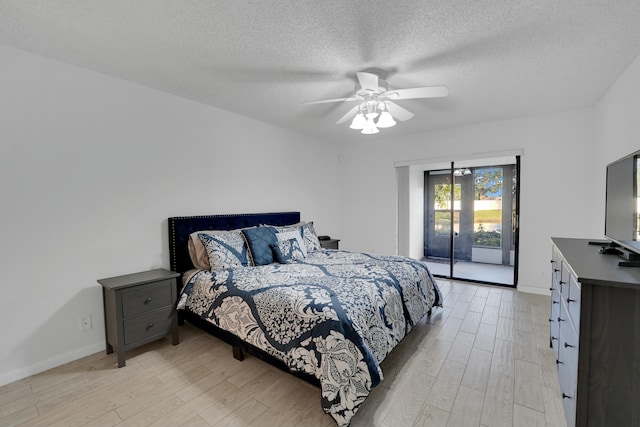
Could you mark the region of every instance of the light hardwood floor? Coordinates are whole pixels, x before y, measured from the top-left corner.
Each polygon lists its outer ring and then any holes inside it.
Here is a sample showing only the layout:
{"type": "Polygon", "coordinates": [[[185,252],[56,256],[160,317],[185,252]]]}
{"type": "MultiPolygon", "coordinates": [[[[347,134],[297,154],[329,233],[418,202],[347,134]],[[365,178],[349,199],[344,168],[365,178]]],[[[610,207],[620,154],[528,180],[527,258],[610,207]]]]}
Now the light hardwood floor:
{"type": "MultiPolygon", "coordinates": [[[[444,295],[444,309],[435,309],[431,318],[425,318],[383,363],[384,380],[372,393],[352,420],[351,426],[477,426],[539,426],[560,427],[565,425],[554,358],[549,346],[549,298],[497,287],[475,285],[439,279],[438,283],[444,295]]],[[[188,324],[181,328],[181,343],[174,347],[167,338],[127,353],[126,367],[118,369],[115,354],[107,355],[102,352],[28,378],[0,387],[0,426],[335,426],[334,421],[320,410],[320,390],[251,356],[240,362],[232,358],[231,347],[188,324]]]]}

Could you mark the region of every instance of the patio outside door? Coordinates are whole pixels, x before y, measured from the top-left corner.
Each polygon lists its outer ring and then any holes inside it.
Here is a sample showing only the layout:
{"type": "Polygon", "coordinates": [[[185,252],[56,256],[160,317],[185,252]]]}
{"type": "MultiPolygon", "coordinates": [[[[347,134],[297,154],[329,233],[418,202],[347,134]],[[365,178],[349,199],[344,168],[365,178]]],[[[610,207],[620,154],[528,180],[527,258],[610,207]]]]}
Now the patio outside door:
{"type": "Polygon", "coordinates": [[[425,185],[424,260],[428,263],[432,273],[438,276],[515,286],[517,274],[518,164],[458,167],[452,162],[451,169],[425,171],[425,185]]]}

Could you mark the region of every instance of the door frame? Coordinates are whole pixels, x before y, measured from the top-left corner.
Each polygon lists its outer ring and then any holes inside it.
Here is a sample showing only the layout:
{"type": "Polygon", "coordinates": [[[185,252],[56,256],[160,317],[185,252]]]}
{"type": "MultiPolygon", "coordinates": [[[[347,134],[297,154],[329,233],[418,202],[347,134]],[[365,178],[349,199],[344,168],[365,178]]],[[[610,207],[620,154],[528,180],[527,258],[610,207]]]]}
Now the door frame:
{"type": "MultiPolygon", "coordinates": [[[[514,249],[513,277],[512,284],[499,283],[458,277],[454,276],[455,250],[454,231],[455,209],[455,187],[456,181],[454,175],[456,164],[455,160],[450,162],[449,174],[451,185],[451,189],[449,213],[451,220],[451,225],[449,229],[449,277],[436,275],[436,277],[443,277],[458,280],[509,287],[517,287],[518,283],[519,261],[519,228],[520,206],[520,192],[521,162],[520,155],[515,155],[515,162],[507,165],[515,165],[515,176],[516,180],[515,191],[513,195],[514,203],[509,206],[503,206],[503,215],[505,215],[505,209],[511,210],[509,214],[512,218],[512,234],[511,238],[514,249]],[[515,204],[515,213],[512,212],[515,204]]],[[[424,202],[424,230],[425,236],[428,229],[427,219],[428,213],[429,198],[425,197],[424,202]]],[[[425,196],[427,195],[427,179],[428,172],[438,170],[443,171],[448,169],[431,169],[425,171],[425,196]]],[[[512,186],[508,182],[506,186],[511,192],[512,186]]],[[[499,166],[504,168],[507,164],[494,165],[499,166]]],[[[505,190],[505,183],[503,178],[503,193],[505,190]]],[[[426,249],[427,241],[426,237],[424,243],[426,249]]],[[[467,160],[462,163],[470,163],[467,160]]],[[[433,191],[429,188],[429,192],[433,191]]]]}

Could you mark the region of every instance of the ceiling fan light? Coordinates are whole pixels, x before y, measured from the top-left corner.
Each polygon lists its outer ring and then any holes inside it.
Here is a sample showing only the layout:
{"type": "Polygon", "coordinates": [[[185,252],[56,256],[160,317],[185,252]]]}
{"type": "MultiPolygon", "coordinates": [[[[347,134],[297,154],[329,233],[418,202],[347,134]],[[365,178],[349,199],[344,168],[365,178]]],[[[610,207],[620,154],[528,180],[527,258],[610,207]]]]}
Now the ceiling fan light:
{"type": "Polygon", "coordinates": [[[354,118],[350,126],[348,126],[352,129],[360,130],[364,128],[366,124],[366,120],[363,114],[362,113],[358,113],[354,118]]]}
{"type": "Polygon", "coordinates": [[[387,111],[383,111],[385,112],[382,112],[376,124],[378,128],[388,128],[396,125],[397,124],[390,113],[387,111]]]}
{"type": "Polygon", "coordinates": [[[367,119],[373,120],[374,119],[378,116],[378,113],[376,112],[371,112],[366,114],[367,119]]]}
{"type": "Polygon", "coordinates": [[[360,132],[363,134],[374,134],[379,133],[379,129],[375,126],[371,128],[370,127],[366,127],[360,132]]]}
{"type": "Polygon", "coordinates": [[[368,119],[365,126],[364,127],[361,132],[363,134],[375,134],[379,132],[379,130],[376,126],[372,119],[368,119]]]}

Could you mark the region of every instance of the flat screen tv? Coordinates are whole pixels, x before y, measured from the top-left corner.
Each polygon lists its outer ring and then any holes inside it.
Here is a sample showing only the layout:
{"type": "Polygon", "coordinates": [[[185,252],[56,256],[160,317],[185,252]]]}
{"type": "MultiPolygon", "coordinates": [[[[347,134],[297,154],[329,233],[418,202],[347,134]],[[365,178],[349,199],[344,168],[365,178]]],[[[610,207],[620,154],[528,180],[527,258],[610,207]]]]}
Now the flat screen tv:
{"type": "MultiPolygon", "coordinates": [[[[605,223],[605,236],[616,244],[635,254],[640,254],[640,222],[638,216],[639,211],[638,206],[640,198],[638,182],[640,151],[638,151],[608,165],[606,169],[606,200],[605,223]]],[[[624,251],[620,254],[625,255],[624,251]]]]}

